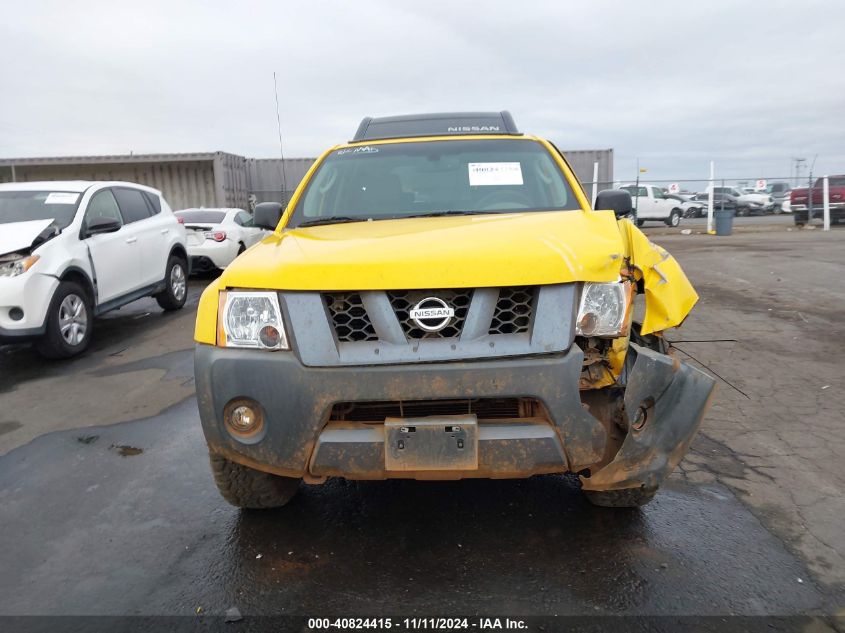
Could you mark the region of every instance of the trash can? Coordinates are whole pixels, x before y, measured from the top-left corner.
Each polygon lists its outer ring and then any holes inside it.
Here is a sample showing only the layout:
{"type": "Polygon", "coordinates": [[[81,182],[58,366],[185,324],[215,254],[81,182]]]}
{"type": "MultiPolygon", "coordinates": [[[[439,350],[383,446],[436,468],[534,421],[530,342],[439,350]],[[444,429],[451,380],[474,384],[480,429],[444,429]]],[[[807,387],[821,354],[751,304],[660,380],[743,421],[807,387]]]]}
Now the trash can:
{"type": "Polygon", "coordinates": [[[732,226],[734,214],[734,210],[714,210],[715,228],[716,235],[723,236],[732,235],[732,226]]]}

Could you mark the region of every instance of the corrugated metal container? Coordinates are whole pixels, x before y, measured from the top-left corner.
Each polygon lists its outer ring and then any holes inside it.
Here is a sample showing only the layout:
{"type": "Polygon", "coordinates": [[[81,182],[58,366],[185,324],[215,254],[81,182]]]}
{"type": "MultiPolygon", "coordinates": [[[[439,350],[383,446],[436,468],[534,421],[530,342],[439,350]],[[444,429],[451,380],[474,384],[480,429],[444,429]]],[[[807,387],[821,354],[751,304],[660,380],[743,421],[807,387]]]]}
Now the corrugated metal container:
{"type": "Polygon", "coordinates": [[[312,158],[292,158],[286,159],[249,159],[248,164],[252,194],[256,196],[256,202],[275,201],[286,203],[316,159],[312,158]]]}
{"type": "Polygon", "coordinates": [[[114,180],[136,182],[160,189],[172,208],[231,206],[246,208],[248,196],[246,159],[222,152],[207,153],[103,156],[0,159],[0,182],[22,182],[44,180],[114,180]]]}
{"type": "Polygon", "coordinates": [[[613,188],[613,149],[604,149],[602,150],[561,150],[568,161],[585,189],[589,196],[592,187],[594,163],[599,162],[598,179],[598,191],[613,188]]]}

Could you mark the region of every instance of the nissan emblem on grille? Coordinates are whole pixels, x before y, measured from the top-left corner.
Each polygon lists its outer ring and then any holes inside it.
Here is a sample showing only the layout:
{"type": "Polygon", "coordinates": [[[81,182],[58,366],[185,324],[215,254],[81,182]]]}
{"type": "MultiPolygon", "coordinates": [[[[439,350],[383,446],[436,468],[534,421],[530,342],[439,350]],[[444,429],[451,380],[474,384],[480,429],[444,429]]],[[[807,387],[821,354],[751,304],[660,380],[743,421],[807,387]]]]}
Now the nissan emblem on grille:
{"type": "Polygon", "coordinates": [[[455,310],[444,301],[436,297],[427,297],[418,302],[409,312],[410,318],[422,329],[429,332],[437,332],[446,327],[455,315],[455,310]]]}

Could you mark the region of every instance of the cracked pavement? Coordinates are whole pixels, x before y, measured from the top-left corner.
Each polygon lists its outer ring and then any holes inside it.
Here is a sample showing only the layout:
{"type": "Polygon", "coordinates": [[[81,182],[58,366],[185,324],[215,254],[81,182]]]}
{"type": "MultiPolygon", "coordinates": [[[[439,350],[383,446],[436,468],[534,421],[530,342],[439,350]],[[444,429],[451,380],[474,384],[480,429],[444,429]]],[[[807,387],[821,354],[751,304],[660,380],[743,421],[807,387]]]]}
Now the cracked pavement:
{"type": "Polygon", "coordinates": [[[702,298],[685,325],[666,337],[672,340],[738,339],[734,342],[708,343],[677,343],[677,348],[694,356],[748,396],[721,381],[714,401],[689,454],[673,477],[695,484],[721,483],[731,487],[769,528],[803,556],[820,582],[841,588],[845,581],[845,405],[844,399],[845,315],[845,231],[836,228],[830,232],[792,230],[773,233],[759,233],[716,239],[705,236],[661,236],[658,241],[677,257],[702,298]]]}

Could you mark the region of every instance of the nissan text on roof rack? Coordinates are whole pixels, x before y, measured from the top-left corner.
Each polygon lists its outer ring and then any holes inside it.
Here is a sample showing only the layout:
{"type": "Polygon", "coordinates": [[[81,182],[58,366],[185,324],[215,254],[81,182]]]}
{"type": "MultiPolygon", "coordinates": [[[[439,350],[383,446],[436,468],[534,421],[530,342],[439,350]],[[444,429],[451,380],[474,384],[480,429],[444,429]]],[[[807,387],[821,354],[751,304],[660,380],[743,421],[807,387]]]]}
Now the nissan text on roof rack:
{"type": "Polygon", "coordinates": [[[187,294],[186,280],[188,267],[184,228],[179,224],[159,191],[145,186],[123,182],[56,181],[0,184],[0,344],[34,340],[39,351],[49,358],[65,358],[79,354],[89,345],[94,326],[94,317],[145,296],[153,296],[164,310],[176,310],[184,305],[187,294]]]}
{"type": "Polygon", "coordinates": [[[202,294],[196,322],[195,370],[199,410],[216,484],[227,501],[242,508],[284,506],[303,481],[316,485],[331,477],[375,480],[392,478],[439,479],[528,477],[536,474],[575,473],[591,502],[611,507],[646,504],[685,454],[708,406],[714,379],[674,356],[661,333],[682,323],[699,298],[675,260],[631,223],[631,194],[619,190],[600,192],[594,210],[564,156],[547,140],[520,133],[507,112],[426,115],[364,119],[352,141],[330,148],[313,165],[286,206],[262,202],[255,209],[255,223],[274,232],[235,260],[202,294]],[[645,301],[642,323],[632,321],[634,297],[645,301]]]}

